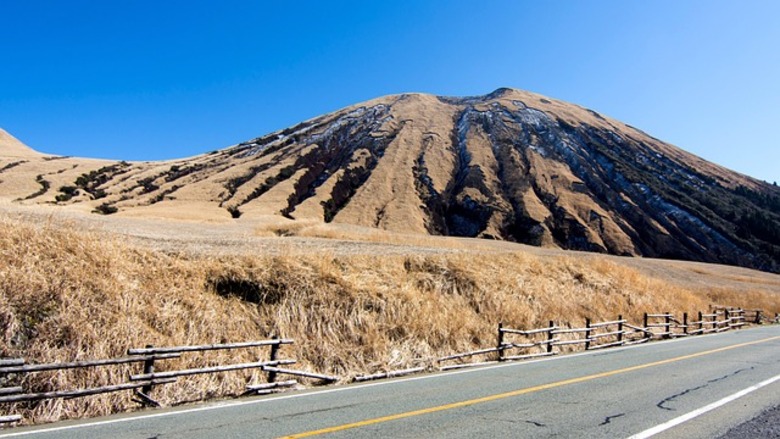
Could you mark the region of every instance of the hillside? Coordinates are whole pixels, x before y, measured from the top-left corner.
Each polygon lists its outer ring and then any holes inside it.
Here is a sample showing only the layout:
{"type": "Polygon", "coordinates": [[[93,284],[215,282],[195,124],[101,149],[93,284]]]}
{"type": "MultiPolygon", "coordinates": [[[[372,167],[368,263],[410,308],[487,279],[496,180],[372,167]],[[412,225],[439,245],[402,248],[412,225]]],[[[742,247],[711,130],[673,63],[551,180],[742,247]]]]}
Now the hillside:
{"type": "Polygon", "coordinates": [[[36,158],[40,156],[36,151],[24,144],[4,130],[0,128],[0,155],[5,158],[36,158]]]}
{"type": "MultiPolygon", "coordinates": [[[[275,255],[254,236],[239,253],[233,245],[213,245],[222,255],[201,254],[203,237],[226,228],[237,237],[236,224],[205,226],[201,223],[177,224],[199,229],[202,236],[187,238],[189,252],[173,251],[164,235],[149,235],[149,242],[161,246],[161,252],[131,243],[124,234],[126,225],[147,226],[149,233],[172,228],[168,221],[75,216],[73,221],[48,208],[0,206],[0,236],[0,357],[23,357],[33,363],[121,357],[130,347],[205,344],[262,339],[276,333],[297,341],[284,352],[299,361],[295,368],[337,375],[347,382],[354,375],[433,364],[437,357],[494,345],[497,322],[520,328],[545,326],[551,320],[579,325],[587,318],[604,321],[620,315],[639,323],[643,312],[687,312],[692,316],[714,305],[760,308],[769,316],[779,311],[780,276],[734,267],[580,254],[556,250],[534,249],[493,241],[456,240],[452,238],[409,239],[407,245],[367,243],[359,250],[345,243],[328,239],[333,251],[316,247],[316,238],[305,239],[306,249],[286,237],[264,238],[279,248],[275,255]],[[472,241],[461,248],[445,248],[454,241],[472,241]],[[106,219],[105,231],[94,225],[106,219]],[[639,271],[626,265],[640,264],[639,271]]],[[[23,414],[25,424],[116,413],[137,408],[130,391],[77,399],[58,399],[29,404],[2,405],[0,414],[23,414]]],[[[164,405],[242,394],[247,384],[263,379],[261,371],[250,371],[196,376],[155,390],[154,397],[164,405]]],[[[137,367],[125,366],[110,369],[92,368],[69,372],[42,372],[4,383],[39,392],[62,388],[82,388],[123,382],[137,367]]],[[[192,368],[219,364],[257,361],[256,352],[239,351],[184,358],[165,367],[192,368]]]]}
{"type": "Polygon", "coordinates": [[[780,272],[780,190],[776,187],[715,165],[622,123],[575,105],[518,90],[500,89],[486,96],[455,98],[416,94],[389,96],[362,103],[229,148],[186,159],[155,163],[106,162],[60,157],[18,157],[3,153],[0,162],[0,196],[20,204],[55,204],[68,209],[130,217],[155,217],[218,222],[288,219],[340,223],[410,233],[489,238],[547,247],[623,255],[722,263],[780,272]]]}

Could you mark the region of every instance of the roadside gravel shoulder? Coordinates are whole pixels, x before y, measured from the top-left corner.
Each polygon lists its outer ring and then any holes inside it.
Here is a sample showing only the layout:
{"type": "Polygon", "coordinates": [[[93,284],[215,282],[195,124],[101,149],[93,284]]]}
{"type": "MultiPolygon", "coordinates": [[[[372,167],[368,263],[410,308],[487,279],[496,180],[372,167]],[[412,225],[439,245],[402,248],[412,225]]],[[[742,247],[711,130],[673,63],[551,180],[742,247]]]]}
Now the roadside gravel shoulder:
{"type": "Polygon", "coordinates": [[[731,429],[723,435],[717,439],[732,439],[755,438],[780,438],[780,404],[763,412],[758,416],[746,422],[731,429]]]}

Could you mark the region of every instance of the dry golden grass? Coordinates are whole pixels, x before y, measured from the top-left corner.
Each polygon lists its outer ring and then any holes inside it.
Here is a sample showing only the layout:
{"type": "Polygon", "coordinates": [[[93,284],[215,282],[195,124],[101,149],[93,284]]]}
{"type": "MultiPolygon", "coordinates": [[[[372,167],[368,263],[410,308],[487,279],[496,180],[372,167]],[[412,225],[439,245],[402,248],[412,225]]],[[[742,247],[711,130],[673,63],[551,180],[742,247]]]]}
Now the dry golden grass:
{"type": "MultiPolygon", "coordinates": [[[[282,348],[283,356],[299,359],[297,367],[347,378],[359,374],[430,363],[438,356],[494,345],[497,322],[520,328],[545,326],[548,320],[581,324],[586,316],[596,321],[615,318],[618,313],[637,323],[645,311],[695,312],[716,304],[780,311],[777,296],[763,290],[747,293],[723,289],[704,293],[669,284],[603,258],[542,257],[520,252],[489,253],[465,252],[421,256],[335,255],[238,256],[218,257],[170,254],[139,248],[94,232],[79,232],[53,222],[35,224],[0,216],[0,356],[22,356],[30,362],[43,362],[118,357],[131,347],[213,343],[264,339],[275,333],[296,340],[295,345],[282,348]]],[[[100,415],[135,408],[128,392],[70,400],[1,407],[4,413],[23,413],[27,422],[45,422],[59,419],[100,415]]],[[[156,387],[153,397],[165,404],[239,394],[247,383],[263,381],[262,373],[233,372],[180,379],[176,384],[156,387]]],[[[38,391],[125,382],[129,371],[139,372],[139,365],[30,375],[24,388],[38,391]]],[[[256,360],[268,356],[264,350],[186,356],[162,367],[173,368],[256,360]]],[[[289,233],[309,234],[307,226],[289,233]]]]}
{"type": "Polygon", "coordinates": [[[477,247],[488,248],[479,245],[479,240],[472,243],[468,247],[461,242],[447,237],[415,234],[408,234],[392,232],[386,230],[342,224],[325,223],[313,220],[299,220],[293,221],[286,220],[271,224],[265,224],[256,228],[255,232],[257,236],[262,236],[318,238],[398,245],[452,249],[457,250],[473,249],[477,247]]]}
{"type": "Polygon", "coordinates": [[[41,155],[29,147],[25,145],[17,139],[1,128],[0,129],[0,151],[2,152],[2,156],[7,157],[23,158],[38,157],[41,155]]]}

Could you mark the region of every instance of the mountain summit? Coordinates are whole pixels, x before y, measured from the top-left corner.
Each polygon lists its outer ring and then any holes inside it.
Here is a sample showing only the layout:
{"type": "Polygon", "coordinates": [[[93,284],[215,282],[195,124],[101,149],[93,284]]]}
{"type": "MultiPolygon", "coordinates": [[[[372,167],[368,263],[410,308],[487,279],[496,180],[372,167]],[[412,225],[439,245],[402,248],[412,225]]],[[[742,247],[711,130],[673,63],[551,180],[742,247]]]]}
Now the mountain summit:
{"type": "Polygon", "coordinates": [[[86,203],[108,213],[131,214],[175,212],[177,216],[230,216],[240,221],[267,215],[345,223],[405,232],[510,240],[528,244],[605,253],[725,263],[780,272],[780,189],[711,163],[592,110],[528,92],[502,88],[484,96],[446,97],[418,94],[395,95],[372,100],[209,154],[168,163],[104,163],[89,169],[52,171],[52,188],[65,187],[65,192],[47,191],[25,202],[86,203]]]}

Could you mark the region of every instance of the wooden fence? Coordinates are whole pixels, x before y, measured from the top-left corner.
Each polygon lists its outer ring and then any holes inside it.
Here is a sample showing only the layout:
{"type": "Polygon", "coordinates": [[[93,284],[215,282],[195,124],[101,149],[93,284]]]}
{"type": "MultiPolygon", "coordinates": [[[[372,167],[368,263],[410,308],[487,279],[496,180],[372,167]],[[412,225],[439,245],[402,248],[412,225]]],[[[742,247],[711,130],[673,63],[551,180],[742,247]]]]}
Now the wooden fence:
{"type": "MultiPolygon", "coordinates": [[[[37,364],[27,364],[22,358],[0,358],[0,403],[16,403],[61,398],[74,398],[105,393],[132,390],[138,403],[149,406],[160,406],[151,394],[155,386],[175,383],[180,377],[250,369],[258,369],[267,374],[266,383],[247,385],[245,394],[265,394],[296,385],[297,380],[277,381],[278,375],[289,375],[331,382],[338,381],[338,377],[279,367],[296,363],[294,359],[279,359],[279,352],[282,345],[293,344],[293,339],[274,338],[269,340],[190,346],[155,347],[148,344],[145,348],[128,349],[127,356],[120,358],[37,364]],[[140,373],[129,375],[127,382],[97,387],[25,393],[24,385],[7,385],[14,382],[24,383],[26,375],[44,371],[115,366],[142,362],[140,373]],[[268,359],[253,362],[175,370],[166,370],[165,360],[179,358],[186,353],[266,347],[270,348],[268,359]]],[[[645,314],[641,326],[633,325],[621,316],[611,321],[596,322],[586,319],[584,326],[559,325],[551,320],[547,327],[532,329],[514,329],[498,324],[496,346],[442,357],[435,359],[436,366],[422,366],[355,377],[354,382],[401,376],[431,370],[447,370],[508,361],[547,357],[579,349],[592,350],[643,343],[653,339],[685,337],[738,329],[744,325],[768,322],[780,323],[780,316],[776,315],[772,321],[763,311],[726,308],[716,308],[707,313],[698,312],[696,320],[690,320],[686,312],[679,321],[672,313],[645,314]],[[463,359],[486,356],[482,361],[463,363],[463,359]],[[446,364],[457,360],[462,362],[455,364],[446,364]]],[[[0,424],[17,422],[22,419],[20,415],[0,416],[0,424]]]]}
{"type": "Polygon", "coordinates": [[[749,310],[726,308],[718,308],[706,313],[699,312],[696,320],[690,320],[686,312],[679,321],[672,313],[644,313],[642,325],[632,325],[620,315],[613,321],[593,322],[587,318],[583,327],[573,327],[569,325],[556,325],[555,321],[550,321],[548,327],[529,329],[506,328],[499,322],[497,332],[497,345],[493,347],[441,357],[436,360],[440,370],[445,370],[483,365],[498,362],[546,357],[577,350],[593,350],[644,343],[654,339],[666,339],[692,336],[738,329],[747,324],[758,324],[768,320],[766,315],[760,310],[749,310]],[[484,357],[483,361],[462,362],[465,358],[484,357]],[[461,363],[450,364],[457,360],[461,363]]]}
{"type": "Polygon", "coordinates": [[[677,320],[672,313],[645,314],[641,325],[633,325],[621,316],[612,321],[596,322],[586,319],[584,327],[573,327],[569,325],[558,326],[554,321],[550,321],[547,327],[531,329],[519,329],[504,327],[502,323],[498,324],[496,346],[435,358],[433,366],[428,359],[418,359],[417,363],[428,364],[423,366],[363,375],[353,378],[355,382],[397,377],[425,371],[440,371],[491,364],[498,362],[540,358],[574,351],[578,349],[593,350],[644,343],[654,339],[665,339],[690,336],[735,329],[747,324],[757,324],[771,322],[780,323],[780,315],[776,315],[772,321],[762,310],[747,310],[728,308],[716,308],[707,313],[698,313],[698,320],[690,321],[687,313],[682,314],[682,320],[677,320]],[[482,361],[463,362],[464,359],[481,358],[482,361]]]}
{"type": "MultiPolygon", "coordinates": [[[[245,394],[266,394],[279,389],[296,385],[297,380],[277,381],[277,375],[291,375],[331,382],[338,380],[337,377],[278,367],[294,364],[296,360],[279,358],[280,348],[284,345],[293,343],[292,339],[274,338],[266,340],[233,343],[187,346],[156,347],[148,345],[144,348],[128,349],[127,356],[119,358],[36,364],[26,364],[26,360],[19,358],[0,358],[0,379],[4,386],[0,388],[0,403],[16,403],[61,398],[74,398],[106,393],[130,390],[134,391],[135,401],[146,406],[160,406],[151,396],[154,386],[175,383],[179,377],[252,369],[258,369],[267,374],[266,383],[247,385],[245,394]],[[103,386],[80,389],[67,389],[43,392],[26,392],[23,385],[6,385],[10,382],[24,383],[27,375],[39,372],[115,366],[131,363],[142,363],[140,374],[130,374],[127,382],[103,386]],[[270,348],[268,359],[254,362],[174,370],[167,370],[164,366],[166,360],[179,358],[186,353],[266,347],[270,348]]],[[[0,416],[0,424],[18,422],[23,418],[19,415],[0,416]]]]}

